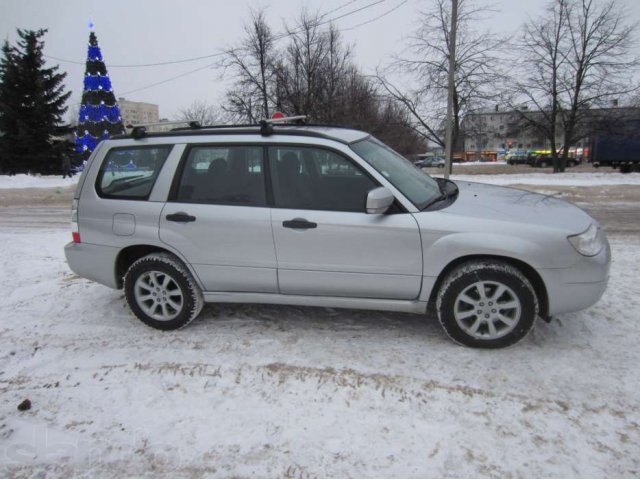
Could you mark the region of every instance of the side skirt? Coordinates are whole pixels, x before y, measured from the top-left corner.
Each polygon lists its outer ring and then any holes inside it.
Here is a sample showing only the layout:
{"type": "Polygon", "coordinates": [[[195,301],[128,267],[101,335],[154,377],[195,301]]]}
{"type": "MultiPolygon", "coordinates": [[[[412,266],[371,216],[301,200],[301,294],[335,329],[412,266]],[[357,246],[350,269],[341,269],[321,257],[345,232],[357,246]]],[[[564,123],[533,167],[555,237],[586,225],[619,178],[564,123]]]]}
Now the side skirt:
{"type": "Polygon", "coordinates": [[[208,303],[247,303],[270,304],[323,307],[391,311],[421,314],[426,314],[427,302],[422,301],[361,298],[318,296],[289,295],[262,293],[230,292],[203,292],[204,300],[208,303]]]}

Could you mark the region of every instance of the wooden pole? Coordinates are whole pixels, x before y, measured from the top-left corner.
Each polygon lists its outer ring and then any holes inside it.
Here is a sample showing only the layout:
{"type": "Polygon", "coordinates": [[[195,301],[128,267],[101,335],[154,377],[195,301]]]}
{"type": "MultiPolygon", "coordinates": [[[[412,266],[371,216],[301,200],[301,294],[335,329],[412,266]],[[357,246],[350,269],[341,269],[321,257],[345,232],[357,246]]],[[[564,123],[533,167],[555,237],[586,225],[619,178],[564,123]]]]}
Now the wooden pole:
{"type": "Polygon", "coordinates": [[[445,140],[445,178],[448,179],[452,171],[453,137],[452,139],[453,129],[453,95],[455,84],[455,63],[456,57],[455,53],[456,47],[457,15],[458,0],[452,0],[451,19],[451,27],[450,31],[448,85],[448,97],[446,123],[445,140]]]}

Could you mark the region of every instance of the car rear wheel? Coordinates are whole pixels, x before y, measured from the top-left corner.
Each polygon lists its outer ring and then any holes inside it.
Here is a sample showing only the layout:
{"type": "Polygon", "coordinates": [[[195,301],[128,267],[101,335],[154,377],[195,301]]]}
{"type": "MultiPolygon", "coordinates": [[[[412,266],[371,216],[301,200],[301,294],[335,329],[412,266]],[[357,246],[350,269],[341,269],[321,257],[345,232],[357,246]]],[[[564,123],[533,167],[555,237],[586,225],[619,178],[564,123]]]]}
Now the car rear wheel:
{"type": "Polygon", "coordinates": [[[132,264],[126,273],[124,279],[124,287],[126,300],[133,313],[144,323],[154,328],[162,330],[171,330],[184,327],[194,319],[201,312],[203,305],[203,296],[193,277],[185,266],[175,256],[165,253],[154,253],[141,258],[132,264]]]}
{"type": "Polygon", "coordinates": [[[541,161],[539,164],[539,166],[543,168],[547,167],[547,162],[545,161],[541,161]]]}
{"type": "Polygon", "coordinates": [[[481,261],[463,264],[454,270],[446,277],[438,294],[436,305],[437,315],[445,331],[454,341],[467,346],[481,348],[502,348],[513,344],[524,338],[531,329],[538,314],[538,303],[534,288],[526,277],[517,269],[509,264],[498,262],[481,261]]]}

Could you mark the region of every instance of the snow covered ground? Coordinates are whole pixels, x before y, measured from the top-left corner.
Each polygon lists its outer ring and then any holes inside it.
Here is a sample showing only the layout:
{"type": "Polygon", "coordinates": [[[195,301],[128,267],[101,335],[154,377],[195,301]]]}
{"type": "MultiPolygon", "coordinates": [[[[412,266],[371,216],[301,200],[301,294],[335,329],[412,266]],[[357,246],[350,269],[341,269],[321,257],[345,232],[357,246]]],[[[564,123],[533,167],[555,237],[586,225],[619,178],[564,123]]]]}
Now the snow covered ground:
{"type": "Polygon", "coordinates": [[[36,188],[46,188],[65,187],[77,184],[80,177],[79,173],[70,178],[63,179],[61,175],[41,176],[37,176],[22,174],[12,176],[6,175],[0,175],[0,189],[13,189],[36,188]]]}
{"type": "Polygon", "coordinates": [[[507,165],[506,161],[500,160],[502,161],[488,162],[475,161],[463,162],[453,162],[454,167],[458,167],[458,166],[462,167],[469,166],[477,166],[479,165],[484,166],[484,165],[488,166],[507,165]]]}
{"type": "MultiPolygon", "coordinates": [[[[609,170],[599,172],[567,172],[559,174],[533,172],[524,174],[481,174],[469,175],[455,174],[450,178],[461,181],[471,181],[501,185],[540,185],[563,186],[596,186],[619,185],[640,185],[640,173],[623,174],[609,170]]],[[[76,184],[79,178],[79,174],[72,178],[63,179],[59,176],[38,176],[20,175],[10,176],[0,175],[0,189],[46,188],[65,187],[76,184]]],[[[442,171],[432,172],[432,176],[443,177],[442,171]]]]}
{"type": "Polygon", "coordinates": [[[601,302],[584,312],[566,315],[550,324],[539,322],[530,336],[512,348],[499,351],[478,351],[457,346],[447,339],[434,319],[404,314],[310,308],[247,305],[206,306],[201,317],[184,330],[165,333],[147,328],[129,313],[121,293],[73,276],[65,263],[62,248],[70,238],[69,231],[55,228],[37,230],[3,227],[0,231],[0,423],[0,476],[104,476],[377,477],[389,476],[536,477],[638,477],[640,473],[640,281],[640,239],[636,236],[612,236],[613,262],[611,283],[601,302]],[[15,407],[27,397],[33,404],[31,411],[19,412],[15,407]]]}
{"type": "MultiPolygon", "coordinates": [[[[555,174],[547,173],[505,174],[486,174],[464,175],[454,174],[450,178],[455,181],[469,181],[485,183],[497,185],[526,185],[559,186],[597,186],[620,185],[640,185],[640,173],[623,174],[615,172],[608,171],[606,172],[587,173],[585,172],[568,172],[555,174]]],[[[432,176],[442,177],[444,175],[439,173],[432,176]]]]}

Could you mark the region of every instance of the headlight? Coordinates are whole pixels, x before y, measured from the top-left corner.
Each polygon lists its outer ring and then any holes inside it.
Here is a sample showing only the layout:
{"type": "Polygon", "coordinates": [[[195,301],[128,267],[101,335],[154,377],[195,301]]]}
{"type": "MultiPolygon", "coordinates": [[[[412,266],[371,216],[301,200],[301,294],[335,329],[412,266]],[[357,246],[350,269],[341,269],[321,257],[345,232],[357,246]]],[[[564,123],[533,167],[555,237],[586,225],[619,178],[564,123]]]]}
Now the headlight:
{"type": "Polygon", "coordinates": [[[572,246],[581,254],[585,256],[595,256],[604,248],[605,244],[604,235],[601,229],[594,224],[591,224],[587,230],[580,234],[567,237],[572,246]]]}

